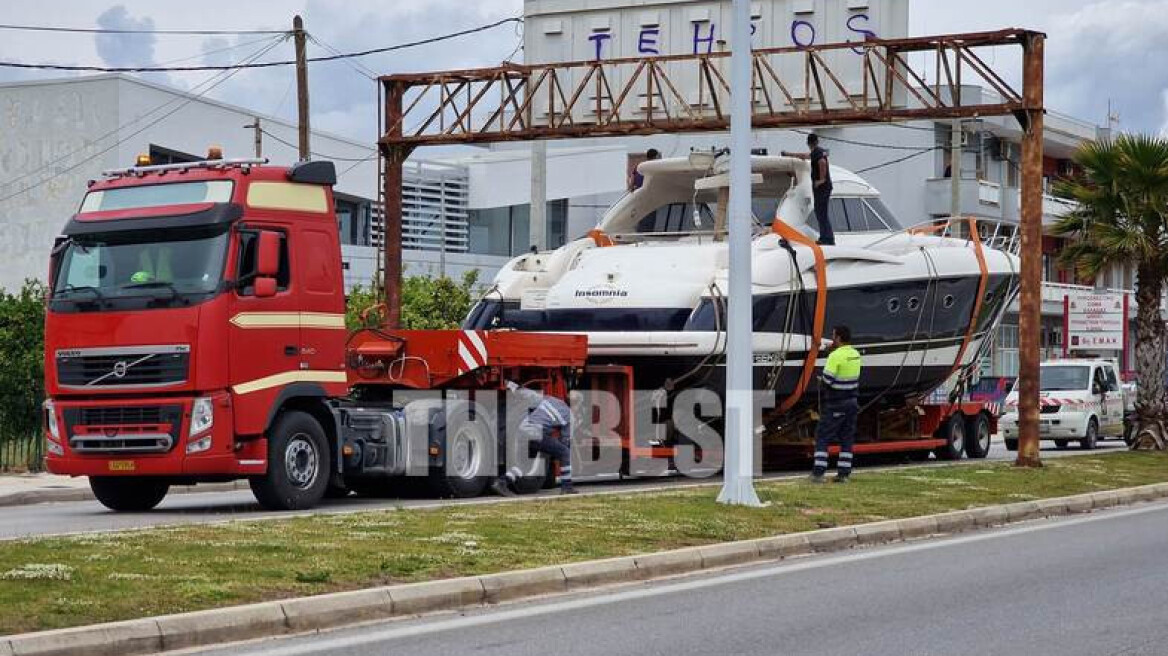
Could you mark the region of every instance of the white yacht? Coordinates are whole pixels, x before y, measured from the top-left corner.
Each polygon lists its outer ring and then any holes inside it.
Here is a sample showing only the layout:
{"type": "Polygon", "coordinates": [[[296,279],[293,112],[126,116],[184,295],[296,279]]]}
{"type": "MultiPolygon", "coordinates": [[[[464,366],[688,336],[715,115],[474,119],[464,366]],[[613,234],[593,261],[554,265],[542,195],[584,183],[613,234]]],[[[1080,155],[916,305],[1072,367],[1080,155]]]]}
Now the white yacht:
{"type": "MultiPolygon", "coordinates": [[[[753,338],[756,389],[774,391],[780,400],[797,389],[812,347],[817,309],[823,314],[821,340],[839,323],[850,326],[854,345],[865,355],[861,400],[885,399],[895,403],[929,394],[959,369],[975,363],[1016,292],[1019,268],[1014,231],[1000,224],[947,220],[905,229],[886,208],[877,190],[855,174],[833,166],[834,191],[831,212],[837,245],[821,247],[821,264],[817,263],[809,163],[795,157],[753,156],[753,338]],[[826,294],[818,295],[821,280],[826,282],[826,294]]],[[[465,328],[587,333],[593,360],[636,365],[638,389],[723,386],[728,260],[725,212],[729,192],[726,159],[703,153],[684,158],[649,161],[639,165],[644,184],[611,207],[591,234],[552,251],[527,254],[513,259],[499,272],[490,290],[468,315],[465,328]]],[[[817,376],[812,376],[801,403],[814,403],[817,376]]],[[[822,366],[827,353],[819,347],[815,366],[822,366]]]]}

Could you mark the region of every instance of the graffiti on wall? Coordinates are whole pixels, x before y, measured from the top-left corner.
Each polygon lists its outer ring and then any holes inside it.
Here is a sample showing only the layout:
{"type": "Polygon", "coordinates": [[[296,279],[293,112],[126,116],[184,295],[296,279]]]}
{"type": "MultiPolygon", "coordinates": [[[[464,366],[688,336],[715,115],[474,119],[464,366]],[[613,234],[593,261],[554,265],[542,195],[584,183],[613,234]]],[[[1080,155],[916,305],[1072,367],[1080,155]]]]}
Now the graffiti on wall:
{"type": "MultiPolygon", "coordinates": [[[[713,54],[715,44],[723,40],[720,36],[719,25],[713,22],[693,22],[689,42],[691,49],[690,54],[713,54]]],[[[819,34],[814,24],[808,20],[798,19],[791,22],[789,28],[789,44],[767,44],[767,47],[787,45],[803,48],[811,47],[818,43],[819,34]]],[[[660,55],[663,32],[660,26],[648,26],[640,29],[636,39],[636,55],[660,55]]],[[[845,29],[856,37],[848,43],[877,37],[877,33],[871,28],[871,20],[868,14],[858,13],[850,16],[845,23],[845,29]]],[[[588,35],[587,39],[592,43],[592,54],[595,59],[604,59],[609,53],[615,34],[609,31],[599,31],[588,35]]],[[[758,34],[759,23],[752,20],[751,27],[752,37],[758,34]]],[[[852,49],[858,54],[862,54],[862,49],[858,47],[852,49]]]]}

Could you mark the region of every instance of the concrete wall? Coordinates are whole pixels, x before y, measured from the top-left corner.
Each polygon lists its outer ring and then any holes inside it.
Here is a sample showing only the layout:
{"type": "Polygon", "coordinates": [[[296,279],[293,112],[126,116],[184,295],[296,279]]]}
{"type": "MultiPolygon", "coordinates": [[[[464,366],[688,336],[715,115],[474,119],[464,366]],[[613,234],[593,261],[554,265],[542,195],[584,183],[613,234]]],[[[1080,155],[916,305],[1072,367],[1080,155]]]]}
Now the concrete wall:
{"type": "Polygon", "coordinates": [[[77,210],[88,181],[119,162],[115,130],[119,121],[117,88],[111,79],[106,78],[65,84],[30,82],[0,86],[0,253],[0,287],[11,291],[19,288],[25,278],[43,279],[47,276],[49,254],[54,240],[69,217],[77,210]]]}

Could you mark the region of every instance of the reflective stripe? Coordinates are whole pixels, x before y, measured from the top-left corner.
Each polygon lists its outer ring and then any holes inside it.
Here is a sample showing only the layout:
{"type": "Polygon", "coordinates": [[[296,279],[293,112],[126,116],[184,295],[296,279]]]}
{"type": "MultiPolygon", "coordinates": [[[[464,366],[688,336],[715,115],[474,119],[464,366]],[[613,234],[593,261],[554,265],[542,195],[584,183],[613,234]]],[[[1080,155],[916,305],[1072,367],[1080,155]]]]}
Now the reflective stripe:
{"type": "Polygon", "coordinates": [[[284,372],[242,383],[233,386],[232,390],[237,394],[246,394],[296,382],[312,382],[343,383],[347,382],[347,374],[343,371],[306,371],[298,370],[284,372]]]}
{"type": "Polygon", "coordinates": [[[818,458],[820,457],[827,458],[829,455],[829,453],[825,451],[816,451],[814,455],[818,458]]]}
{"type": "Polygon", "coordinates": [[[230,319],[230,323],[241,329],[302,328],[337,329],[345,329],[345,316],[341,314],[306,312],[249,312],[237,314],[230,319]]]}

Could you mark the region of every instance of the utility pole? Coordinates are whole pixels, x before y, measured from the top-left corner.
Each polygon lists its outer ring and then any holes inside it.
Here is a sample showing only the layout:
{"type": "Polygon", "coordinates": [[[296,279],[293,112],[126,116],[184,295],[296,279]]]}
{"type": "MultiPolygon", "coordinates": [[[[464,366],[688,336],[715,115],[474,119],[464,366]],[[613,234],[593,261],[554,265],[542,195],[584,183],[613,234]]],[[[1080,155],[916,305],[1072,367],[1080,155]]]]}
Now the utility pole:
{"type": "Polygon", "coordinates": [[[1042,194],[1044,135],[1043,92],[1045,35],[1029,34],[1023,44],[1023,89],[1025,110],[1023,114],[1022,166],[1020,231],[1021,235],[1021,270],[1019,310],[1019,438],[1016,465],[1024,467],[1041,467],[1039,444],[1039,395],[1041,314],[1042,194]]]}
{"type": "Polygon", "coordinates": [[[529,246],[533,246],[542,251],[547,248],[546,237],[547,215],[546,217],[547,199],[546,177],[547,157],[547,141],[537,140],[531,144],[531,197],[529,235],[529,246]]]}
{"type": "Polygon", "coordinates": [[[261,122],[258,116],[253,117],[253,123],[244,125],[244,129],[253,129],[254,133],[254,150],[256,159],[262,158],[262,129],[261,122]]]}
{"type": "Polygon", "coordinates": [[[751,0],[733,0],[733,22],[731,42],[731,129],[729,223],[729,267],[728,316],[725,398],[726,402],[724,483],[717,502],[734,505],[761,506],[753,485],[754,428],[753,423],[753,339],[751,289],[752,282],[751,243],[752,238],[751,211],[752,176],[750,140],[752,121],[750,101],[752,79],[751,0]]]}
{"type": "Polygon", "coordinates": [[[293,34],[295,49],[297,91],[298,99],[299,159],[305,161],[310,159],[310,145],[309,141],[310,129],[309,104],[309,94],[307,72],[306,43],[306,34],[303,28],[303,22],[300,16],[296,15],[293,20],[293,34]]]}
{"type": "Polygon", "coordinates": [[[951,128],[951,157],[950,162],[951,184],[951,217],[957,218],[961,213],[961,193],[960,189],[962,164],[963,136],[961,121],[953,121],[951,128]]]}

